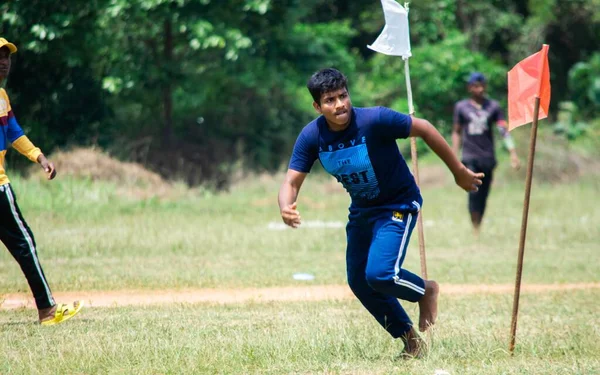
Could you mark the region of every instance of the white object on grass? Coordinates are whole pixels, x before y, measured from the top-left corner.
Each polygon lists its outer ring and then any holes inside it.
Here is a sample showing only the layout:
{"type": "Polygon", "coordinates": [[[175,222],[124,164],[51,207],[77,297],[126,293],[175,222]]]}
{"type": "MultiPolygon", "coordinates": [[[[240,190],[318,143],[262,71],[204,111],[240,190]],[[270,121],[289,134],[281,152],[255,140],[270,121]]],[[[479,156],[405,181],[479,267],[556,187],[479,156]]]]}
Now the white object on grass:
{"type": "Polygon", "coordinates": [[[307,281],[314,280],[315,276],[311,274],[305,273],[295,273],[292,277],[296,280],[307,281]]]}

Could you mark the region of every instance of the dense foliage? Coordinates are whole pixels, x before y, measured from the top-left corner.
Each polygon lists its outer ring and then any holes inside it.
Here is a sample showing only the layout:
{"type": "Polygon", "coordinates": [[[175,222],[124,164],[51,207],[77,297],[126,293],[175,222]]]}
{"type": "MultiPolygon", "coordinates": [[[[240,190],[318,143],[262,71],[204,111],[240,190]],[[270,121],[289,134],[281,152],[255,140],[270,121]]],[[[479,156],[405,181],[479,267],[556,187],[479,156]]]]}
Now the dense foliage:
{"type": "MultiPolygon", "coordinates": [[[[273,170],[285,163],[298,130],[315,115],[305,85],[310,74],[321,67],[336,66],[349,75],[353,102],[359,106],[388,105],[400,110],[406,110],[406,93],[401,59],[376,54],[365,47],[376,39],[384,23],[380,2],[351,2],[342,0],[92,0],[84,2],[77,0],[10,0],[0,3],[0,35],[19,45],[7,87],[18,119],[33,140],[46,150],[73,145],[99,145],[124,158],[140,161],[170,177],[182,178],[193,184],[210,180],[218,186],[225,186],[232,168],[273,170]]],[[[465,95],[465,78],[471,70],[481,70],[490,77],[490,95],[505,103],[507,71],[518,61],[539,49],[542,43],[549,43],[555,128],[572,138],[584,133],[585,123],[600,110],[600,0],[498,0],[479,2],[460,0],[437,0],[411,3],[410,15],[413,56],[410,60],[412,85],[417,114],[431,120],[443,133],[448,134],[453,102],[465,95]]]]}

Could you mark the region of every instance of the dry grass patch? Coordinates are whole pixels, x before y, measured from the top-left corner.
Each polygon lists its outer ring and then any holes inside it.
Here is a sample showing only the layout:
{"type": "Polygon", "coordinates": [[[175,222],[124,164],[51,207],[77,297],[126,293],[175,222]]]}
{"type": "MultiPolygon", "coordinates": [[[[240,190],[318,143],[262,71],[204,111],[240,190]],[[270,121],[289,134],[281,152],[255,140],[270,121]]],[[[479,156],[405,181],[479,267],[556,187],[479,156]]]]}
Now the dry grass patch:
{"type": "MultiPolygon", "coordinates": [[[[76,148],[66,151],[59,151],[52,154],[49,159],[55,164],[60,177],[66,176],[75,178],[114,183],[117,187],[117,193],[126,197],[143,199],[154,197],[167,197],[173,192],[173,184],[165,180],[158,174],[147,169],[140,164],[120,161],[107,153],[97,148],[90,148],[76,148]]],[[[43,174],[39,173],[39,167],[32,167],[29,178],[44,178],[43,174]]]]}

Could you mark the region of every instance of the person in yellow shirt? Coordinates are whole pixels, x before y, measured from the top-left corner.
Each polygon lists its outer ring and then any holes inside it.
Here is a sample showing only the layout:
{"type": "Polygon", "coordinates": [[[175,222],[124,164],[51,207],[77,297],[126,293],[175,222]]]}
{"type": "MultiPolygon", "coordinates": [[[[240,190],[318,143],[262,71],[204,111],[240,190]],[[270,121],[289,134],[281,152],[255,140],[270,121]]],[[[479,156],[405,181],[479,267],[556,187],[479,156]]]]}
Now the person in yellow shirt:
{"type": "MultiPolygon", "coordinates": [[[[2,130],[0,134],[0,239],[8,249],[19,264],[25,276],[32,291],[38,311],[39,322],[43,325],[53,325],[67,320],[77,314],[83,306],[83,301],[78,301],[68,304],[56,304],[38,258],[35,240],[32,232],[22,215],[17,203],[15,195],[4,169],[4,161],[7,148],[9,144],[20,153],[32,161],[38,163],[46,173],[50,181],[56,176],[56,168],[33,143],[24,134],[16,119],[7,94],[4,89],[0,87],[0,126],[2,130]]],[[[0,84],[6,79],[9,73],[11,65],[11,54],[17,52],[16,46],[0,36],[0,84]]]]}

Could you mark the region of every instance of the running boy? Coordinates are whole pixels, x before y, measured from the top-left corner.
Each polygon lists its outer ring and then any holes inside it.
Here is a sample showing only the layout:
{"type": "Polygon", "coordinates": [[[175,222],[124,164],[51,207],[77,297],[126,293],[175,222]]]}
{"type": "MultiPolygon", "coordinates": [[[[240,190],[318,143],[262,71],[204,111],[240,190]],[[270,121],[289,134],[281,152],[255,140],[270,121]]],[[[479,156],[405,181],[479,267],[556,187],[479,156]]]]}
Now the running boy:
{"type": "Polygon", "coordinates": [[[307,86],[314,100],[313,106],[320,116],[304,127],[297,139],[286,176],[279,192],[279,204],[282,220],[295,229],[301,224],[301,217],[297,207],[297,200],[300,189],[315,160],[319,159],[325,170],[332,175],[344,186],[351,198],[347,228],[347,242],[346,259],[348,283],[352,291],[365,307],[392,337],[401,339],[405,345],[404,353],[413,356],[420,356],[425,348],[409,317],[398,301],[418,302],[420,310],[419,329],[425,331],[436,322],[437,310],[438,284],[431,280],[425,280],[409,271],[401,268],[409,240],[422,204],[421,194],[396,144],[397,138],[421,137],[436,154],[443,160],[454,175],[456,183],[466,191],[475,191],[481,183],[482,174],[476,174],[467,169],[457,158],[445,140],[428,121],[399,113],[385,107],[353,108],[348,90],[346,77],[336,69],[324,69],[312,75],[307,86]]]}

